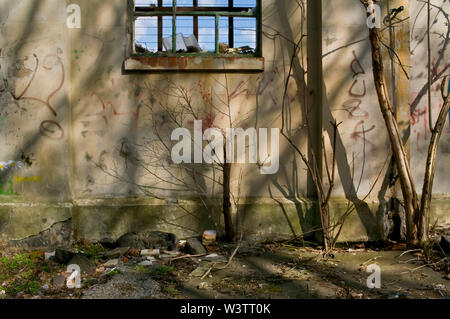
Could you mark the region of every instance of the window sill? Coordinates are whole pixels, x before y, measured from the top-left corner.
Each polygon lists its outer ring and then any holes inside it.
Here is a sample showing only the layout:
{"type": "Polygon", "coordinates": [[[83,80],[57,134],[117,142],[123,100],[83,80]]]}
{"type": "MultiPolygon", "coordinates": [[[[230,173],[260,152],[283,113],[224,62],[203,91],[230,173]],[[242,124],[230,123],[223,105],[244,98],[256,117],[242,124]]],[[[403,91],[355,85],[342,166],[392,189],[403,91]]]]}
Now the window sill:
{"type": "Polygon", "coordinates": [[[189,72],[264,72],[264,58],[258,57],[198,57],[188,57],[184,56],[176,57],[155,57],[133,56],[126,59],[124,65],[124,71],[154,71],[161,72],[166,71],[189,72]]]}

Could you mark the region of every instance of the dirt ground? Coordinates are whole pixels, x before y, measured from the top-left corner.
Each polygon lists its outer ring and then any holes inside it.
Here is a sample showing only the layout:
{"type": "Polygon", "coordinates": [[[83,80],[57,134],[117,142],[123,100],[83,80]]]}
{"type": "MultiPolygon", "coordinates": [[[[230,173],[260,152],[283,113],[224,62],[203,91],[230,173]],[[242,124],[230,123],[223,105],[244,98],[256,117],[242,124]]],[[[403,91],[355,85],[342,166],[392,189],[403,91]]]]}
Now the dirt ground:
{"type": "Polygon", "coordinates": [[[239,254],[226,269],[217,271],[203,279],[199,278],[183,278],[180,298],[297,298],[305,299],[312,298],[351,298],[355,299],[372,298],[448,298],[450,291],[450,282],[443,273],[439,273],[427,267],[416,269],[422,265],[418,258],[408,254],[401,256],[402,251],[374,251],[362,249],[336,253],[334,258],[323,258],[319,251],[305,248],[270,247],[246,249],[239,254]],[[365,271],[369,264],[378,264],[381,268],[381,289],[368,289],[367,284],[367,279],[370,274],[365,271]],[[207,288],[198,289],[203,286],[207,288]]]}
{"type": "MultiPolygon", "coordinates": [[[[0,287],[9,287],[1,298],[52,299],[60,298],[105,299],[168,298],[181,299],[212,298],[267,299],[276,298],[289,299],[340,298],[353,299],[450,298],[450,278],[447,273],[438,272],[423,264],[422,254],[416,251],[406,252],[399,250],[378,251],[364,248],[340,249],[331,257],[324,258],[320,251],[307,247],[297,247],[289,245],[274,244],[254,246],[241,245],[229,263],[230,258],[237,246],[229,245],[222,245],[215,250],[220,257],[213,261],[205,260],[205,257],[191,257],[184,255],[160,257],[150,267],[137,265],[144,259],[134,256],[121,257],[119,264],[112,269],[107,269],[102,265],[106,260],[96,260],[96,274],[83,275],[82,289],[69,289],[64,286],[55,287],[51,277],[65,272],[64,267],[50,261],[37,261],[33,272],[28,279],[23,277],[24,270],[19,271],[17,275],[22,281],[14,281],[3,274],[0,283],[0,287]],[[370,264],[378,264],[381,269],[381,288],[368,289],[367,278],[371,275],[365,271],[370,264]],[[11,289],[13,284],[18,286],[11,289]]],[[[19,263],[19,267],[25,267],[28,261],[23,265],[19,263]]]]}

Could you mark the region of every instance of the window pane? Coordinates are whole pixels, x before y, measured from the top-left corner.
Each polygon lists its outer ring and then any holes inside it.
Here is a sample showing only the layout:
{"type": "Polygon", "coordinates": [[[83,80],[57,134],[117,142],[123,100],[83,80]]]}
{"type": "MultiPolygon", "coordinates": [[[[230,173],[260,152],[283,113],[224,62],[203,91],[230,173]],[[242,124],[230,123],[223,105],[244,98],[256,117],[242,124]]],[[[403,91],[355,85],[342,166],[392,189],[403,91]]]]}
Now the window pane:
{"type": "MultiPolygon", "coordinates": [[[[178,16],[176,19],[177,47],[176,48],[177,52],[200,52],[202,48],[200,48],[197,40],[194,35],[194,16],[178,16]]],[[[172,17],[165,16],[163,19],[163,46],[165,51],[172,51],[172,46],[173,42],[172,35],[173,30],[172,27],[172,17]]]]}
{"type": "Polygon", "coordinates": [[[228,45],[229,43],[229,18],[227,17],[220,17],[219,20],[219,43],[224,43],[228,45]]]}
{"type": "MultiPolygon", "coordinates": [[[[147,7],[153,5],[157,6],[158,5],[158,1],[156,0],[135,0],[135,6],[147,7]]],[[[166,7],[172,6],[172,0],[163,0],[163,6],[166,7]]],[[[190,1],[188,0],[177,0],[180,1],[190,1]]]]}
{"type": "Polygon", "coordinates": [[[136,44],[135,48],[138,53],[152,52],[156,52],[158,47],[158,43],[157,39],[158,29],[157,17],[137,17],[135,24],[135,38],[136,44]]]}
{"type": "MultiPolygon", "coordinates": [[[[228,7],[228,0],[198,0],[198,5],[208,7],[208,6],[213,7],[228,7]]],[[[233,2],[233,6],[236,7],[256,7],[256,0],[234,0],[233,2]]]]}
{"type": "Polygon", "coordinates": [[[177,7],[192,7],[193,5],[193,0],[177,0],[177,7]]]}
{"type": "Polygon", "coordinates": [[[227,7],[228,5],[228,0],[198,0],[198,6],[209,7],[227,7]]]}
{"type": "Polygon", "coordinates": [[[157,0],[135,0],[135,6],[139,6],[146,7],[152,5],[158,6],[157,5],[157,0]]]}
{"type": "Polygon", "coordinates": [[[172,16],[164,16],[163,19],[163,38],[170,37],[172,36],[172,23],[173,19],[172,16]]]}
{"type": "Polygon", "coordinates": [[[248,46],[254,49],[256,48],[256,18],[234,18],[234,37],[235,47],[239,47],[248,46]]]}
{"type": "MultiPolygon", "coordinates": [[[[211,7],[228,7],[228,0],[198,0],[198,6],[211,7]]],[[[258,1],[254,0],[233,0],[233,7],[256,7],[258,1]]],[[[156,0],[135,0],[135,6],[144,6],[157,5],[158,1],[156,0]]],[[[193,6],[193,0],[177,0],[177,6],[182,7],[189,7],[193,6]]],[[[172,0],[163,0],[163,6],[165,7],[172,6],[172,0]]]]}
{"type": "MultiPolygon", "coordinates": [[[[196,17],[179,15],[176,19],[176,30],[177,52],[215,52],[216,44],[215,16],[201,16],[196,17]],[[194,30],[195,21],[198,21],[198,29],[194,30]],[[198,39],[195,38],[194,33],[198,31],[198,39]]],[[[243,53],[252,53],[256,50],[257,40],[256,30],[257,24],[257,18],[248,18],[238,17],[230,18],[221,16],[219,19],[218,41],[220,53],[230,53],[234,54],[243,53]],[[230,42],[229,35],[233,30],[233,47],[229,48],[230,42]],[[234,23],[231,27],[231,19],[234,23]]],[[[136,26],[136,42],[137,48],[147,50],[151,52],[156,52],[158,47],[158,17],[141,17],[137,19],[136,26]]],[[[169,11],[169,15],[160,17],[162,22],[163,51],[172,51],[173,40],[172,39],[172,22],[173,18],[169,11]]],[[[201,7],[228,7],[229,0],[177,0],[177,6],[182,7],[190,7],[194,5],[194,1],[201,7]]],[[[258,1],[254,0],[233,0],[233,7],[256,7],[258,1]]],[[[157,5],[158,0],[136,0],[136,5],[141,6],[157,5]]],[[[173,0],[162,0],[163,6],[168,7],[172,6],[173,0]]]]}
{"type": "Polygon", "coordinates": [[[203,52],[204,51],[215,52],[215,17],[199,17],[198,19],[199,33],[199,39],[198,39],[200,46],[203,52]]]}
{"type": "Polygon", "coordinates": [[[234,0],[234,7],[256,7],[256,0],[234,0]]]}

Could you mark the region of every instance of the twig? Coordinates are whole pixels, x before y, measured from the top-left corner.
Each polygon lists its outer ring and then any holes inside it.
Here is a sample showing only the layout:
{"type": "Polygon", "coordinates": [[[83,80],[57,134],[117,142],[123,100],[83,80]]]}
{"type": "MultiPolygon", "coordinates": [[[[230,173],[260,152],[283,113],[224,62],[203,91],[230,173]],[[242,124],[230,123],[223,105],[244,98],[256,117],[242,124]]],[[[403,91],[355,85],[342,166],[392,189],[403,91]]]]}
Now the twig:
{"type": "Polygon", "coordinates": [[[215,265],[215,263],[213,263],[213,264],[205,273],[201,278],[201,280],[203,280],[210,274],[213,269],[215,265]]]}
{"type": "Polygon", "coordinates": [[[362,264],[361,265],[361,266],[365,266],[367,264],[372,261],[374,261],[382,256],[377,256],[375,257],[374,257],[368,260],[362,264]]]}
{"type": "Polygon", "coordinates": [[[406,254],[414,252],[423,252],[423,250],[421,249],[414,249],[412,250],[408,250],[404,252],[397,257],[395,258],[399,258],[406,254]]]}
{"type": "Polygon", "coordinates": [[[237,246],[230,257],[227,264],[225,266],[221,267],[216,267],[216,263],[213,263],[212,265],[205,273],[201,278],[201,280],[205,279],[211,272],[213,270],[223,270],[227,268],[231,263],[233,259],[238,251],[242,242],[243,233],[241,231],[241,235],[240,240],[237,246]]]}
{"type": "Polygon", "coordinates": [[[186,255],[178,257],[173,258],[169,260],[169,264],[170,263],[173,261],[182,259],[193,258],[206,256],[206,254],[200,254],[196,255],[186,255]]]}
{"type": "Polygon", "coordinates": [[[448,259],[448,257],[446,257],[437,262],[429,264],[429,263],[423,265],[415,268],[413,269],[409,269],[408,271],[404,272],[401,273],[403,274],[407,274],[408,272],[410,273],[423,268],[427,266],[435,266],[440,263],[448,259]]]}
{"type": "Polygon", "coordinates": [[[243,233],[241,233],[241,237],[239,242],[237,246],[230,257],[228,263],[224,266],[216,269],[221,270],[222,270],[226,268],[230,265],[232,261],[239,249],[241,245],[242,241],[242,237],[243,233]]]}

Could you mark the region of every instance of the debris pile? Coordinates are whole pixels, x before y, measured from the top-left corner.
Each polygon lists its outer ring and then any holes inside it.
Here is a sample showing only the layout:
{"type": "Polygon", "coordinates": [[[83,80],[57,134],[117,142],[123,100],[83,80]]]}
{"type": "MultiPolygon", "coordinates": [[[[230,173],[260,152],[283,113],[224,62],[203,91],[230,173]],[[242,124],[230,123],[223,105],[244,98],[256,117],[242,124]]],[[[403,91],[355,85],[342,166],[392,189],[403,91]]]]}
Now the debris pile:
{"type": "MultiPolygon", "coordinates": [[[[208,53],[208,51],[202,49],[195,35],[193,34],[186,37],[180,33],[176,35],[176,45],[177,53],[208,53]]],[[[228,44],[224,43],[219,43],[219,54],[255,54],[255,49],[248,46],[243,46],[235,48],[230,48],[228,44]]],[[[163,38],[162,42],[165,52],[172,52],[173,40],[172,36],[163,38]]],[[[136,42],[135,47],[136,53],[152,53],[146,47],[136,42]]],[[[164,53],[162,52],[156,52],[159,53],[164,53]]]]}

